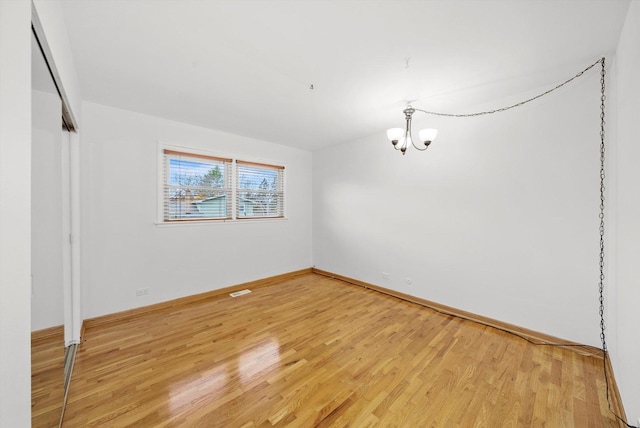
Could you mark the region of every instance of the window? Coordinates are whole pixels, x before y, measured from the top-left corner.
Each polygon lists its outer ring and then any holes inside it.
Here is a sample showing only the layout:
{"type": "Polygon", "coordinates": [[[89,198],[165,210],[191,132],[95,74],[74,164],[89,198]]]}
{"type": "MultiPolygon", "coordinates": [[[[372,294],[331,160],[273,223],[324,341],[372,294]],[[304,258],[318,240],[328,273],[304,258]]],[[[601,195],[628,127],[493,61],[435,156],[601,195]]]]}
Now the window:
{"type": "Polygon", "coordinates": [[[168,149],[163,149],[161,153],[163,162],[162,173],[161,217],[163,222],[177,222],[211,220],[219,220],[228,221],[250,219],[284,218],[284,166],[273,165],[185,152],[168,149]]]}
{"type": "Polygon", "coordinates": [[[284,167],[271,165],[254,163],[237,160],[236,163],[237,179],[236,206],[238,219],[251,218],[280,217],[284,217],[284,167]]]}
{"type": "Polygon", "coordinates": [[[163,201],[164,221],[175,221],[213,219],[231,219],[231,159],[226,159],[194,154],[184,153],[168,150],[164,150],[164,182],[163,201]]]}

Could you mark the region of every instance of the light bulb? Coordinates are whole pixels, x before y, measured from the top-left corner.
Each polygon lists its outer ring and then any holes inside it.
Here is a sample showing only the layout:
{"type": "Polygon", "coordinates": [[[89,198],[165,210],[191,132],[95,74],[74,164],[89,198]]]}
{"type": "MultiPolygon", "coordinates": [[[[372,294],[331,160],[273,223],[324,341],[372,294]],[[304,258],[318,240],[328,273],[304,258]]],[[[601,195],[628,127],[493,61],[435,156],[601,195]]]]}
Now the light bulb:
{"type": "Polygon", "coordinates": [[[424,129],[419,131],[419,136],[421,141],[425,143],[425,145],[427,145],[432,142],[436,138],[438,130],[436,129],[428,128],[430,129],[424,129]]]}
{"type": "Polygon", "coordinates": [[[401,140],[404,136],[404,129],[400,128],[392,128],[387,130],[387,136],[390,141],[393,142],[395,141],[396,143],[401,140]]]}

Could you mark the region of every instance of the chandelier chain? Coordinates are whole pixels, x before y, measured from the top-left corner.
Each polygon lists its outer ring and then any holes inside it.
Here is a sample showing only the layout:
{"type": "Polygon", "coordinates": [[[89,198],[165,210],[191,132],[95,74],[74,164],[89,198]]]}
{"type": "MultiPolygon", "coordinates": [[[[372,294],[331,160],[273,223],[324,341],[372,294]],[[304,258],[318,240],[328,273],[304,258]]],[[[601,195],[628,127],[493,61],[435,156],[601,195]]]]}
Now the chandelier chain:
{"type": "MultiPolygon", "coordinates": [[[[504,107],[492,110],[463,114],[442,113],[438,112],[429,111],[413,107],[416,110],[430,115],[460,118],[465,117],[472,117],[496,113],[506,111],[526,104],[542,97],[560,88],[580,77],[599,63],[602,63],[604,68],[604,58],[601,58],[589,66],[572,77],[552,88],[544,92],[533,97],[509,106],[504,107]]],[[[603,86],[605,81],[601,80],[603,86]]],[[[602,104],[604,106],[604,99],[602,104]]],[[[604,97],[604,91],[602,96],[604,97]]]]}
{"type": "Polygon", "coordinates": [[[630,424],[612,409],[609,390],[610,388],[608,376],[607,365],[608,354],[605,333],[604,299],[605,259],[605,122],[605,103],[606,99],[605,90],[605,78],[606,74],[605,65],[605,56],[598,61],[601,63],[600,81],[601,85],[600,110],[600,180],[599,191],[600,195],[599,216],[599,280],[598,284],[599,298],[600,332],[600,337],[602,345],[603,359],[603,367],[607,402],[609,410],[616,418],[626,426],[630,428],[637,428],[630,424]]]}
{"type": "Polygon", "coordinates": [[[605,248],[604,244],[605,226],[605,132],[605,102],[606,98],[605,91],[605,58],[603,57],[600,61],[602,65],[601,72],[601,76],[600,133],[600,196],[599,217],[600,221],[599,228],[599,272],[599,281],[598,285],[599,295],[599,301],[600,327],[601,329],[600,336],[602,344],[602,350],[606,355],[607,349],[605,334],[604,307],[604,286],[605,248]]]}

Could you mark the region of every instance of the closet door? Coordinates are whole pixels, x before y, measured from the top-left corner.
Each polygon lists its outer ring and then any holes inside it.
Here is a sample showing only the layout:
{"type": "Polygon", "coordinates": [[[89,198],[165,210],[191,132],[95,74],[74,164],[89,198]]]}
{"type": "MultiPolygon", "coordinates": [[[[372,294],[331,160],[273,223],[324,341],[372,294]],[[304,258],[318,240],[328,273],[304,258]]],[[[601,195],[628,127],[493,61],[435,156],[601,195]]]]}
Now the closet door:
{"type": "MultiPolygon", "coordinates": [[[[32,331],[41,330],[64,325],[63,262],[63,187],[61,131],[62,127],[62,102],[34,36],[32,44],[32,162],[31,188],[32,192],[31,216],[32,232],[31,270],[32,274],[32,331]]],[[[61,342],[61,353],[65,343],[61,342]]]]}
{"type": "Polygon", "coordinates": [[[32,277],[31,318],[32,342],[32,426],[58,426],[64,407],[67,367],[64,334],[71,310],[68,305],[70,285],[71,268],[69,235],[69,138],[63,139],[62,126],[62,101],[36,39],[32,35],[32,80],[31,203],[31,273],[32,277]]]}

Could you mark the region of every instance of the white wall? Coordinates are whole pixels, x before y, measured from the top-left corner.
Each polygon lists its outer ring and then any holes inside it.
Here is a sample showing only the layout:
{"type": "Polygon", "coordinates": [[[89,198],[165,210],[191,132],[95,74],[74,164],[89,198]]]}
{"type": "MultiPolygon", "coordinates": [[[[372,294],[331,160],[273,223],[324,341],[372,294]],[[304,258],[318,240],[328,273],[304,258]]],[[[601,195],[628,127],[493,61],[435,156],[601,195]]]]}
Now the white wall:
{"type": "Polygon", "coordinates": [[[617,302],[616,313],[617,319],[615,341],[608,343],[614,366],[616,379],[630,423],[635,423],[640,416],[640,337],[637,330],[640,325],[640,196],[640,129],[637,125],[640,121],[640,84],[637,77],[640,66],[640,2],[631,2],[626,21],[618,46],[616,62],[617,70],[617,96],[618,104],[617,131],[616,196],[617,208],[616,288],[617,302]]]}
{"type": "Polygon", "coordinates": [[[32,239],[31,256],[32,288],[31,311],[31,330],[34,331],[64,324],[63,290],[63,260],[62,256],[63,246],[62,186],[61,127],[61,102],[57,93],[32,90],[32,200],[31,207],[32,239]]]}
{"type": "MultiPolygon", "coordinates": [[[[599,346],[597,301],[599,169],[599,71],[597,67],[578,81],[538,101],[501,114],[463,119],[415,116],[414,130],[429,126],[440,128],[438,138],[426,152],[409,151],[405,156],[393,150],[382,129],[378,135],[313,153],[313,263],[322,269],[577,342],[599,346]],[[391,274],[388,280],[381,278],[382,271],[391,274]],[[411,278],[413,284],[407,285],[404,278],[411,278]]],[[[542,89],[507,100],[495,100],[490,107],[501,107],[547,89],[542,89]]],[[[403,125],[403,115],[398,110],[398,127],[403,125]]]]}
{"type": "Polygon", "coordinates": [[[311,153],[267,142],[237,136],[91,103],[83,103],[83,169],[83,268],[84,276],[83,305],[85,319],[301,269],[311,267],[311,153]],[[157,175],[158,168],[157,141],[221,153],[285,163],[286,169],[286,220],[280,220],[176,226],[157,226],[157,175]],[[136,297],[135,289],[150,288],[150,295],[136,297]]]}
{"type": "Polygon", "coordinates": [[[31,6],[29,1],[0,1],[0,238],[0,427],[27,427],[31,424],[30,353],[30,236],[31,122],[31,82],[30,78],[31,48],[30,28],[31,6]]]}

